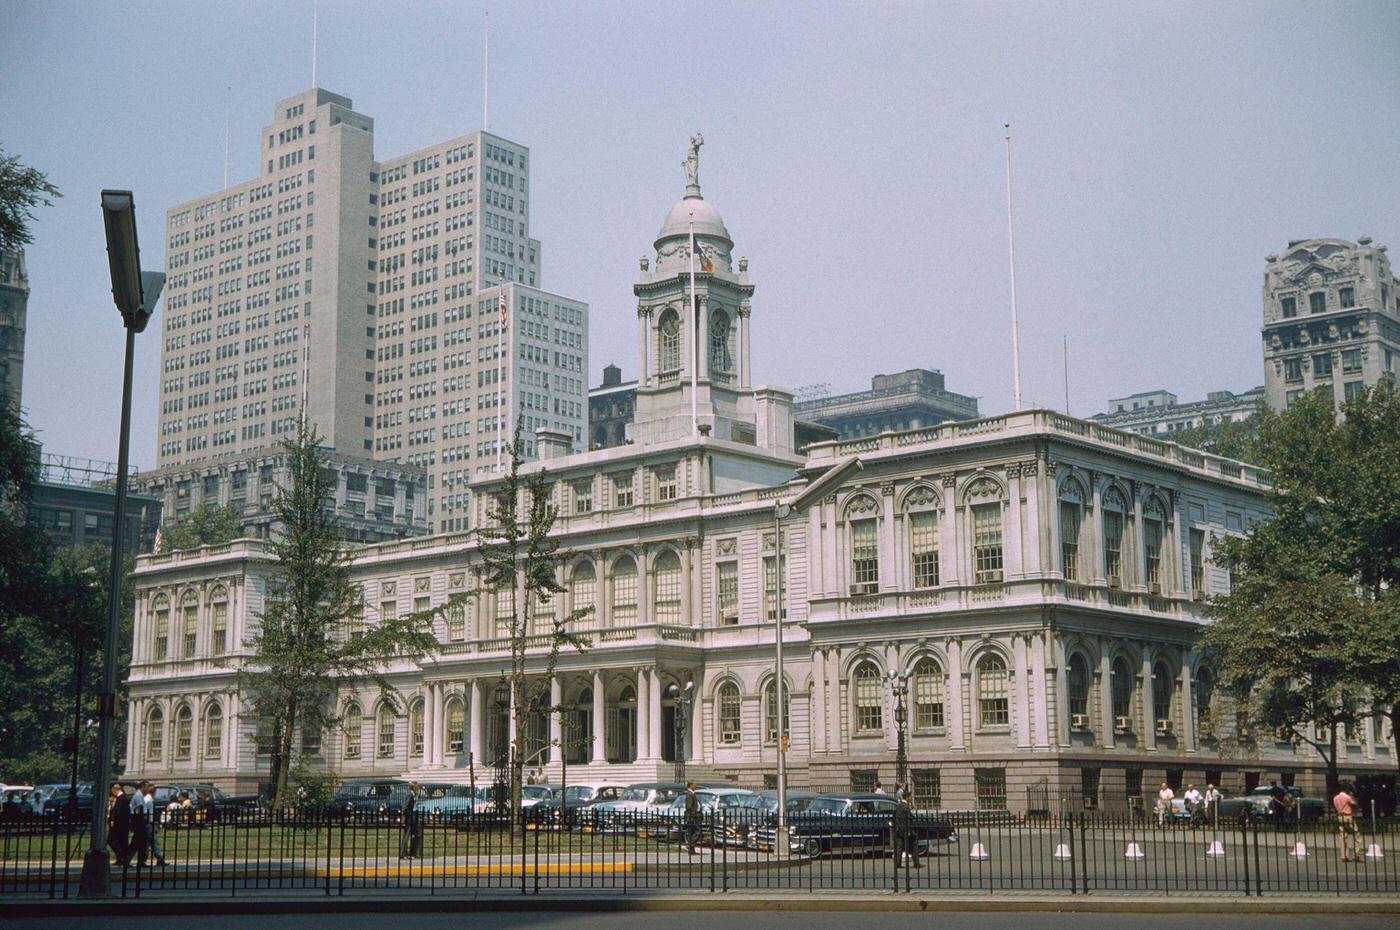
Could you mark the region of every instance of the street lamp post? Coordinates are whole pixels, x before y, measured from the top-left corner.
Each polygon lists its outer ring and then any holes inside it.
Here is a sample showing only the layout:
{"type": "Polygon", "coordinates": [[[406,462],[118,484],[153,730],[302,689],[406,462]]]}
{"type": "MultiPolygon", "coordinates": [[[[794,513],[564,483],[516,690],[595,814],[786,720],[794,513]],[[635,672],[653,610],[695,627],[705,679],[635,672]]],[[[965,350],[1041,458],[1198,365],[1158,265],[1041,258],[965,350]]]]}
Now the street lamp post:
{"type": "Polygon", "coordinates": [[[681,784],[686,784],[685,769],[687,752],[685,742],[686,728],[694,685],[693,681],[687,683],[683,688],[673,683],[666,690],[666,695],[673,701],[673,729],[676,764],[676,781],[681,784]]]}
{"type": "Polygon", "coordinates": [[[785,609],[783,577],[782,521],[791,515],[804,513],[809,507],[837,488],[844,481],[864,467],[858,457],[851,457],[834,466],[804,488],[791,501],[775,503],[774,510],[775,548],[775,681],[777,765],[777,826],[774,843],[774,852],[782,857],[789,854],[789,841],[786,806],[787,779],[786,774],[786,725],[782,711],[786,704],[783,654],[785,609]]]}
{"type": "Polygon", "coordinates": [[[911,790],[908,781],[906,741],[908,676],[892,669],[887,673],[894,702],[894,718],[896,726],[896,784],[906,790],[911,790]]]}
{"type": "Polygon", "coordinates": [[[86,897],[105,897],[111,894],[110,860],[107,854],[107,798],[111,776],[117,680],[116,653],[129,451],[130,418],[135,335],[145,329],[166,279],[163,273],[141,271],[133,194],[129,191],[103,190],[101,197],[113,300],[122,317],[126,336],[111,557],[108,590],[108,612],[104,648],[103,682],[98,695],[98,740],[94,786],[91,843],[84,860],[78,895],[86,897]]]}

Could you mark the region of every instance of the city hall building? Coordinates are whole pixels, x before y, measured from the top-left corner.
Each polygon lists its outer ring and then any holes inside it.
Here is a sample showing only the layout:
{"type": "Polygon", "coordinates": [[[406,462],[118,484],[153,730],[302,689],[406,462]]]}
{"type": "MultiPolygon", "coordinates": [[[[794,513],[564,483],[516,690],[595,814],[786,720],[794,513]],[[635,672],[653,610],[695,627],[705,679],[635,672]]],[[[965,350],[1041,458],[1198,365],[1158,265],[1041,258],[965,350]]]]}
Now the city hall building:
{"type": "MultiPolygon", "coordinates": [[[[777,773],[779,714],[785,715],[791,787],[838,790],[895,782],[895,681],[903,681],[910,776],[920,805],[957,809],[1124,803],[1163,782],[1219,782],[1236,791],[1276,775],[1314,786],[1322,776],[1313,750],[1237,727],[1197,649],[1206,598],[1229,584],[1210,560],[1213,541],[1265,517],[1267,476],[1250,466],[1040,408],[797,448],[792,393],[753,382],[749,341],[754,284],[717,209],[701,197],[693,142],[686,195],[668,214],[635,286],[638,383],[628,445],[585,452],[569,433],[541,428],[533,438],[559,514],[555,530],[566,552],[557,611],[593,608],[576,626],[589,648],[564,651],[547,686],[552,711],[512,707],[502,681],[511,661],[506,631],[519,596],[478,591],[481,559],[475,535],[449,533],[357,547],[352,572],[363,589],[365,622],[454,602],[435,622],[436,650],[389,667],[401,704],[397,710],[368,682],[344,681],[330,732],[297,734],[302,761],[340,774],[487,783],[508,751],[510,715],[528,713],[527,766],[556,781],[567,763],[570,779],[671,780],[683,755],[688,776],[763,788],[777,773]],[[864,468],[808,510],[779,518],[778,504],[851,456],[864,468]],[[786,707],[776,706],[775,629],[784,635],[786,707]]],[[[242,793],[266,782],[270,758],[238,685],[244,640],[256,627],[275,565],[265,541],[247,541],[139,559],[126,770],[163,780],[208,781],[242,793]]],[[[1394,737],[1376,725],[1346,734],[1345,772],[1394,771],[1394,737]]],[[[551,606],[543,606],[527,652],[533,675],[544,674],[551,606]]],[[[485,525],[494,479],[473,486],[473,526],[485,525]]]]}

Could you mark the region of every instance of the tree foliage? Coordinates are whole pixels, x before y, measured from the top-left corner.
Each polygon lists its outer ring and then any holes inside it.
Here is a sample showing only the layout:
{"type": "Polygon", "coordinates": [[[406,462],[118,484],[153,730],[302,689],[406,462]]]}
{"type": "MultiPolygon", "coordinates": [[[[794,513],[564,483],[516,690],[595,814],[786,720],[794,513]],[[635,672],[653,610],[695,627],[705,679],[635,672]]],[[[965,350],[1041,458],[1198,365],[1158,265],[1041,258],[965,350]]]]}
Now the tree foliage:
{"type": "Polygon", "coordinates": [[[361,589],[351,581],[350,555],[336,536],[333,511],[334,484],[316,432],[302,418],[294,437],[283,443],[289,459],[289,483],[280,488],[274,505],[284,532],[270,547],[276,559],[259,625],[245,643],[252,653],[242,678],[254,712],[273,741],[271,787],[274,810],[285,808],[289,774],[297,760],[292,737],[299,731],[320,734],[337,722],[336,692],[340,686],[365,681],[373,682],[392,705],[397,699],[385,673],[393,660],[412,660],[433,647],[434,641],[419,615],[380,619],[375,625],[364,625],[361,589]]]}
{"type": "Polygon", "coordinates": [[[28,225],[34,218],[33,208],[40,205],[52,205],[52,198],[63,196],[41,171],[21,163],[17,155],[8,155],[0,147],[0,249],[18,248],[30,243],[33,239],[28,225]]]}
{"type": "Polygon", "coordinates": [[[1328,766],[1329,786],[1338,780],[1338,739],[1379,713],[1390,717],[1393,728],[1400,725],[1400,621],[1396,593],[1400,568],[1400,398],[1384,384],[1346,403],[1338,415],[1328,391],[1312,391],[1283,413],[1261,413],[1257,445],[1258,461],[1271,471],[1271,520],[1253,526],[1244,537],[1218,540],[1213,560],[1231,572],[1231,592],[1212,600],[1213,622],[1204,643],[1220,672],[1220,683],[1238,695],[1249,693],[1249,710],[1263,726],[1284,731],[1316,748],[1328,766]]]}
{"type": "Polygon", "coordinates": [[[239,511],[231,505],[201,504],[190,512],[186,519],[161,529],[161,551],[175,551],[225,543],[240,537],[242,526],[239,511]]]}
{"type": "Polygon", "coordinates": [[[517,419],[512,440],[506,447],[511,463],[494,495],[488,518],[490,522],[479,530],[483,589],[510,599],[511,612],[497,611],[496,622],[507,627],[496,632],[509,639],[511,662],[507,680],[514,714],[508,760],[512,813],[520,812],[529,710],[543,710],[549,715],[561,711],[549,703],[549,691],[561,650],[567,647],[584,652],[589,642],[573,630],[577,621],[592,612],[592,607],[582,607],[563,615],[555,609],[555,599],[565,589],[558,579],[559,568],[570,556],[551,533],[558,513],[551,501],[546,471],[540,468],[525,479],[520,475],[522,422],[517,419]],[[527,664],[530,643],[538,637],[546,637],[547,652],[527,664]]]}

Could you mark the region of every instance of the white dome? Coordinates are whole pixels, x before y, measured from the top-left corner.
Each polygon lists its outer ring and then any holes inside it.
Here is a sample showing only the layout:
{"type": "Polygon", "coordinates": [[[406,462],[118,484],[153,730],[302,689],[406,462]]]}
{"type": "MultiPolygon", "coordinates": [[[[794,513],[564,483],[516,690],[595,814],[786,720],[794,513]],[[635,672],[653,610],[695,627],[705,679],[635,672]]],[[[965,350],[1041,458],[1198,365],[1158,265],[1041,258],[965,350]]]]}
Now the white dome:
{"type": "Polygon", "coordinates": [[[695,236],[721,240],[732,248],[732,240],[717,209],[711,204],[699,197],[686,197],[671,208],[655,241],[658,248],[663,241],[676,237],[689,237],[692,220],[695,236]]]}

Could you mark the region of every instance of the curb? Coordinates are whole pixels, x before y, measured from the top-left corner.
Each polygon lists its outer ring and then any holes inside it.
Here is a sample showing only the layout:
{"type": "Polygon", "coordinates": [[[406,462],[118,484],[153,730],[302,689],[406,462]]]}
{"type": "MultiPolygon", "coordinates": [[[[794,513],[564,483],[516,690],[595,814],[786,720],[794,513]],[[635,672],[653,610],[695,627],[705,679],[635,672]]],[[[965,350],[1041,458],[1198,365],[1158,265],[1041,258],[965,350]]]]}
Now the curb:
{"type": "Polygon", "coordinates": [[[853,896],[811,894],[767,896],[704,893],[697,895],[613,895],[606,897],[494,895],[476,895],[420,897],[237,899],[214,897],[189,897],[166,899],[82,900],[6,903],[6,917],[182,916],[216,913],[238,915],[372,913],[592,912],[597,913],[721,911],[734,912],[780,912],[1026,913],[1037,912],[1147,914],[1296,914],[1302,910],[1315,915],[1400,915],[1400,901],[1390,898],[1362,899],[1153,897],[925,897],[890,893],[853,896]]]}

